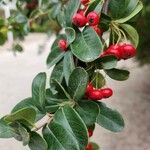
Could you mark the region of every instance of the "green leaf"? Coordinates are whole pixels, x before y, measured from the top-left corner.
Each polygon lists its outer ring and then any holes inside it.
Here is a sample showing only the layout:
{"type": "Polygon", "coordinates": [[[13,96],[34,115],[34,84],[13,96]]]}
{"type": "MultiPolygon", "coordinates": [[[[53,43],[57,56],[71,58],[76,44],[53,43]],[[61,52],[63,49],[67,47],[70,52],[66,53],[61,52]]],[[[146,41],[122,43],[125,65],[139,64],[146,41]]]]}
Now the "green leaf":
{"type": "Polygon", "coordinates": [[[124,28],[122,29],[126,32],[129,39],[135,47],[137,47],[139,42],[139,37],[138,33],[135,28],[130,25],[126,24],[120,24],[121,28],[124,28]]]}
{"type": "Polygon", "coordinates": [[[93,75],[92,80],[91,78],[92,84],[95,88],[96,86],[96,89],[99,89],[103,87],[106,83],[106,81],[103,75],[99,72],[94,72],[93,75]]]}
{"type": "Polygon", "coordinates": [[[55,88],[55,84],[54,86],[53,80],[57,80],[59,83],[63,83],[62,82],[64,76],[63,67],[63,61],[61,61],[57,63],[54,68],[51,74],[50,81],[50,86],[51,88],[55,88]]]}
{"type": "Polygon", "coordinates": [[[36,113],[36,120],[38,120],[42,118],[45,114],[42,114],[34,104],[32,100],[32,98],[27,98],[25,99],[20,102],[12,109],[11,113],[13,113],[17,111],[26,107],[30,107],[34,109],[35,109],[36,113]]]}
{"type": "Polygon", "coordinates": [[[97,118],[97,123],[101,126],[108,130],[112,131],[113,132],[119,132],[123,130],[124,126],[124,121],[121,115],[118,111],[114,110],[111,109],[107,107],[104,103],[98,102],[97,104],[99,105],[100,111],[100,112],[97,118]]]}
{"type": "Polygon", "coordinates": [[[75,39],[76,35],[76,34],[74,29],[70,27],[66,27],[65,30],[65,31],[67,38],[67,42],[69,46],[75,39]]]}
{"type": "Polygon", "coordinates": [[[131,19],[132,18],[136,15],[142,10],[143,6],[142,2],[140,0],[138,4],[136,7],[128,17],[127,15],[127,17],[116,20],[115,21],[115,22],[120,23],[124,23],[131,19]]]}
{"type": "Polygon", "coordinates": [[[0,45],[2,45],[6,42],[7,38],[4,34],[0,32],[0,45]]]}
{"type": "Polygon", "coordinates": [[[81,32],[77,33],[77,35],[75,41],[71,44],[71,48],[72,52],[76,57],[82,61],[87,62],[91,62],[97,59],[100,55],[103,49],[102,43],[99,37],[93,29],[94,28],[88,27],[86,28],[81,32]]]}
{"type": "Polygon", "coordinates": [[[68,89],[69,93],[72,97],[74,100],[78,100],[82,98],[84,96],[87,84],[88,84],[88,75],[86,71],[82,68],[78,68],[74,69],[74,70],[70,76],[69,80],[68,89]]]}
{"type": "Polygon", "coordinates": [[[97,104],[91,101],[85,100],[86,101],[82,101],[78,102],[78,103],[75,107],[75,109],[78,113],[84,122],[85,122],[86,126],[90,127],[91,126],[94,124],[95,124],[97,117],[99,113],[99,108],[97,104]]]}
{"type": "Polygon", "coordinates": [[[69,1],[68,1],[66,5],[65,16],[66,22],[66,26],[71,27],[72,25],[72,18],[73,16],[77,11],[80,5],[80,0],[74,0],[76,1],[71,0],[69,1]]]}
{"type": "Polygon", "coordinates": [[[5,117],[5,121],[7,122],[11,122],[9,123],[20,121],[18,122],[22,123],[28,127],[32,126],[30,127],[32,127],[35,121],[36,116],[36,112],[35,109],[26,107],[27,108],[24,108],[13,113],[5,117]]]}
{"type": "Polygon", "coordinates": [[[25,23],[28,21],[26,16],[20,13],[21,14],[16,14],[18,15],[14,17],[16,18],[14,18],[16,23],[22,23],[20,24],[25,23]]]}
{"type": "Polygon", "coordinates": [[[111,69],[115,68],[117,66],[117,62],[118,62],[116,57],[112,56],[106,56],[104,57],[99,59],[100,64],[102,68],[107,70],[108,68],[108,70],[111,69]]]}
{"type": "MultiPolygon", "coordinates": [[[[109,8],[110,16],[115,19],[119,19],[129,17],[132,13],[138,6],[139,0],[118,0],[120,1],[116,0],[111,0],[109,4],[109,8]]],[[[130,19],[133,17],[134,17],[133,15],[130,19]]]]}
{"type": "Polygon", "coordinates": [[[45,92],[46,84],[46,73],[39,73],[34,79],[32,83],[32,98],[34,103],[39,109],[43,110],[43,109],[45,105],[45,98],[46,90],[45,92]]]}
{"type": "Polygon", "coordinates": [[[47,150],[47,143],[46,142],[39,134],[35,132],[31,132],[31,135],[29,136],[31,136],[29,144],[29,148],[32,150],[47,150]]]}
{"type": "Polygon", "coordinates": [[[73,56],[71,52],[69,50],[65,55],[63,63],[63,71],[66,82],[68,85],[68,81],[70,76],[72,72],[75,68],[75,66],[73,56]]]}
{"type": "Polygon", "coordinates": [[[48,126],[43,129],[43,135],[48,144],[48,150],[55,150],[53,149],[60,150],[85,150],[88,143],[87,129],[84,123],[80,117],[75,110],[68,106],[64,106],[55,113],[53,120],[48,126]]]}
{"type": "Polygon", "coordinates": [[[60,61],[63,57],[65,53],[65,52],[60,49],[60,48],[57,47],[51,51],[47,59],[47,66],[50,68],[51,67],[60,61]]]}
{"type": "Polygon", "coordinates": [[[3,118],[1,119],[0,120],[0,138],[13,138],[16,134],[14,129],[5,122],[3,118]]]}
{"type": "Polygon", "coordinates": [[[110,69],[112,70],[105,70],[106,74],[111,78],[115,80],[122,81],[127,80],[129,78],[130,72],[126,70],[114,69],[110,69]]]}

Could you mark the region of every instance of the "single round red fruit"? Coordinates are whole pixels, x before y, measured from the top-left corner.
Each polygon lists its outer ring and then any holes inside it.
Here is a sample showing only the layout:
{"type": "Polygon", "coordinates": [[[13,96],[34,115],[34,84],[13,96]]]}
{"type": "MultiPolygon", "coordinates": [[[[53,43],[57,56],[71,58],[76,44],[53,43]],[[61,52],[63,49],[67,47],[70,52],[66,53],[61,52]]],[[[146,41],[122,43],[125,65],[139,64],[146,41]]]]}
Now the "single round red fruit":
{"type": "Polygon", "coordinates": [[[89,95],[89,99],[94,100],[101,100],[103,97],[102,92],[98,90],[94,90],[90,92],[89,95]]]}
{"type": "Polygon", "coordinates": [[[67,50],[67,45],[68,47],[67,42],[67,41],[63,39],[62,39],[58,41],[58,44],[59,48],[65,51],[67,50]]]}
{"type": "Polygon", "coordinates": [[[87,86],[86,90],[86,94],[88,94],[92,91],[93,91],[94,88],[92,84],[90,82],[87,86]]]}
{"type": "Polygon", "coordinates": [[[98,24],[100,19],[99,15],[95,12],[90,12],[87,16],[87,20],[90,26],[94,26],[98,24]]]}
{"type": "Polygon", "coordinates": [[[104,88],[106,89],[101,89],[101,90],[103,97],[104,98],[108,98],[112,96],[113,94],[113,93],[112,89],[108,88],[104,88]]]}
{"type": "Polygon", "coordinates": [[[103,34],[101,30],[98,26],[92,26],[92,27],[99,36],[103,36],[101,35],[103,34]]]}
{"type": "Polygon", "coordinates": [[[86,5],[91,1],[89,0],[80,0],[81,2],[81,4],[86,5]]]}
{"type": "Polygon", "coordinates": [[[133,45],[129,44],[125,44],[121,46],[121,55],[122,59],[128,59],[134,57],[136,54],[136,49],[133,45]]]}
{"type": "Polygon", "coordinates": [[[34,10],[38,5],[38,1],[36,0],[32,0],[32,1],[26,4],[26,9],[30,10],[34,10]]]}
{"type": "Polygon", "coordinates": [[[84,9],[80,9],[76,12],[84,16],[85,9],[84,11],[84,9]]]}
{"type": "Polygon", "coordinates": [[[90,142],[87,146],[86,150],[92,150],[92,144],[90,142]]]}
{"type": "Polygon", "coordinates": [[[86,25],[87,21],[86,17],[80,13],[76,13],[73,17],[72,20],[73,24],[79,27],[84,27],[86,25]]]}
{"type": "Polygon", "coordinates": [[[93,133],[93,130],[92,129],[88,129],[88,133],[89,137],[92,137],[93,133]]]}

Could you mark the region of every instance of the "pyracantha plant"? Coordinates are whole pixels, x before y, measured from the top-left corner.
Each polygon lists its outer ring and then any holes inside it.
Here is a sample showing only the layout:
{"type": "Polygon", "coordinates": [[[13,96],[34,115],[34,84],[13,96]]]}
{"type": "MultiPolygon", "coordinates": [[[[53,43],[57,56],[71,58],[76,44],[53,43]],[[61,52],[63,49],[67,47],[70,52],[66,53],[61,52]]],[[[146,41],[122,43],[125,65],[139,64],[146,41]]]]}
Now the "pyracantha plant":
{"type": "MultiPolygon", "coordinates": [[[[95,124],[99,125],[104,128],[113,132],[119,132],[123,130],[124,126],[124,122],[121,114],[117,111],[107,107],[104,102],[113,95],[113,87],[107,86],[106,76],[118,81],[123,81],[128,79],[129,75],[129,71],[120,69],[117,68],[117,63],[122,60],[126,60],[135,56],[139,38],[135,29],[129,24],[131,19],[140,12],[143,6],[141,1],[137,0],[64,0],[60,1],[55,1],[51,8],[53,8],[54,6],[55,18],[63,30],[56,38],[51,48],[50,54],[47,59],[47,65],[49,68],[54,66],[53,70],[51,74],[48,87],[47,85],[47,80],[46,73],[39,73],[34,79],[32,85],[32,96],[22,101],[14,107],[10,114],[3,117],[0,121],[0,138],[14,138],[17,140],[22,141],[24,146],[28,145],[31,150],[94,150],[98,149],[95,144],[90,143],[90,138],[93,134],[95,128],[95,124]],[[40,134],[36,131],[41,131],[40,134]]],[[[30,3],[25,6],[30,10],[37,7],[37,3],[34,1],[34,5],[30,3]]]]}

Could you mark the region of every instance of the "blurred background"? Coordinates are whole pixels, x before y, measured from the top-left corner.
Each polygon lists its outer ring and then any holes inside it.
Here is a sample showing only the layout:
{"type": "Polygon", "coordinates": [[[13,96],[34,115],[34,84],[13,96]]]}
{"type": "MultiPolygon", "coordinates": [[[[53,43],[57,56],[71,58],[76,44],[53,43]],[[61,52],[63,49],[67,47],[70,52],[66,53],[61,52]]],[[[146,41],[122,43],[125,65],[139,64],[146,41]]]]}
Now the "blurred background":
{"type": "MultiPolygon", "coordinates": [[[[114,96],[106,103],[122,113],[125,119],[126,127],[122,133],[114,134],[100,127],[97,127],[94,135],[91,140],[97,142],[100,146],[102,150],[149,150],[150,144],[150,71],[150,0],[143,0],[144,4],[144,8],[141,14],[130,22],[137,28],[140,35],[140,40],[137,57],[127,61],[120,62],[119,66],[131,70],[131,75],[128,81],[124,82],[119,82],[108,79],[108,83],[114,90],[114,96]]],[[[49,75],[51,71],[46,69],[46,58],[50,50],[50,47],[55,38],[55,36],[61,29],[58,23],[53,18],[48,21],[44,15],[40,18],[36,18],[35,21],[31,22],[31,33],[24,37],[27,33],[28,25],[22,24],[26,19],[22,17],[16,18],[15,19],[22,23],[15,25],[12,17],[10,23],[15,26],[13,33],[9,32],[7,36],[6,31],[8,29],[3,26],[3,22],[1,18],[9,17],[8,6],[14,14],[15,10],[14,1],[8,5],[10,6],[4,5],[0,7],[0,40],[0,117],[1,117],[9,113],[16,103],[28,96],[31,95],[31,83],[36,74],[45,70],[49,75]],[[47,34],[43,33],[47,31],[47,34]]],[[[28,147],[23,147],[22,144],[12,139],[0,139],[0,150],[28,150],[28,147]]],[[[28,15],[34,14],[29,5],[25,13],[28,15]]],[[[54,9],[50,13],[54,15],[54,9]]]]}

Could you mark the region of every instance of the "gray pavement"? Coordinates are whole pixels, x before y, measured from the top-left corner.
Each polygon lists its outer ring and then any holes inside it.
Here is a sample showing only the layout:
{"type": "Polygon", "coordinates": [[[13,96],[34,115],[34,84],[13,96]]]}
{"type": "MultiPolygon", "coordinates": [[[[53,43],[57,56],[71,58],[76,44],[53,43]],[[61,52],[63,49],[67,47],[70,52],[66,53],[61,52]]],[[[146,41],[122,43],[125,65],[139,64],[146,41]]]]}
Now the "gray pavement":
{"type": "MultiPolygon", "coordinates": [[[[134,60],[130,60],[127,62],[121,62],[120,65],[122,67],[131,69],[131,75],[129,80],[125,82],[119,82],[108,79],[108,86],[114,88],[114,96],[105,103],[116,109],[123,114],[125,120],[126,126],[125,130],[121,133],[115,134],[108,131],[100,127],[97,127],[94,135],[91,140],[97,142],[100,146],[102,150],[149,150],[150,144],[150,78],[150,67],[147,66],[140,68],[134,60]]],[[[27,38],[23,44],[25,49],[24,53],[19,54],[15,57],[10,51],[6,51],[7,45],[0,47],[0,118],[4,115],[8,114],[15,104],[21,100],[31,95],[31,83],[36,74],[40,72],[45,71],[49,74],[52,70],[47,70],[45,63],[46,57],[51,48],[49,48],[55,37],[50,38],[46,43],[44,52],[40,55],[37,54],[37,50],[40,44],[44,43],[46,36],[39,34],[27,36],[27,38]]],[[[23,147],[22,144],[12,139],[0,139],[0,150],[28,150],[28,147],[23,147]]]]}

